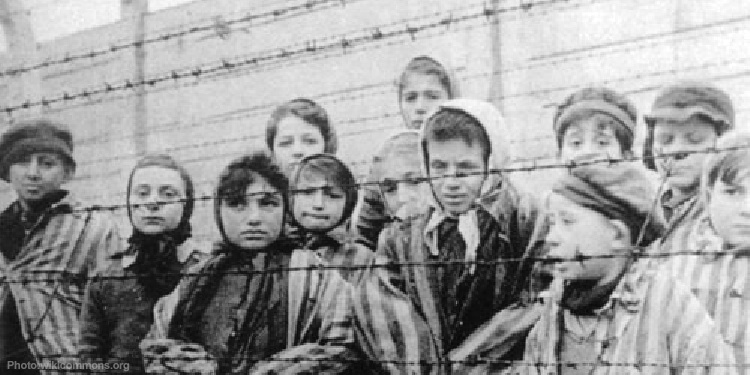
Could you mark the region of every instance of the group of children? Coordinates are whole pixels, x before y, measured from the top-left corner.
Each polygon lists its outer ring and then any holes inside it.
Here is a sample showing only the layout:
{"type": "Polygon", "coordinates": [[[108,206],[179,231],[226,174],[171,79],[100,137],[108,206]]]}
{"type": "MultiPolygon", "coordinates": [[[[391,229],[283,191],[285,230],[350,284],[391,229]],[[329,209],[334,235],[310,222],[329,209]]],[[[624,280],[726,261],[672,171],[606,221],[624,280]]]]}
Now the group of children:
{"type": "Polygon", "coordinates": [[[610,89],[594,87],[576,91],[561,104],[552,120],[560,161],[570,165],[540,200],[501,170],[511,163],[503,116],[491,103],[462,97],[453,73],[434,58],[422,56],[412,59],[398,80],[398,96],[405,127],[387,140],[374,157],[368,181],[359,185],[345,163],[336,157],[337,135],[324,108],[309,99],[295,99],[275,109],[265,129],[267,149],[234,159],[219,175],[214,196],[214,220],[221,236],[211,247],[190,238],[195,195],[191,175],[168,155],[147,155],[137,163],[128,180],[126,209],[133,231],[123,242],[108,217],[79,203],[63,186],[75,173],[72,135],[63,125],[44,120],[19,123],[0,137],[0,176],[12,185],[19,199],[0,214],[0,355],[4,374],[12,362],[86,362],[94,372],[205,373],[356,373],[653,374],[744,374],[750,352],[747,311],[750,295],[750,136],[733,133],[735,118],[731,100],[722,90],[700,82],[679,83],[662,89],[646,119],[648,131],[643,158],[635,157],[633,142],[639,112],[626,97],[610,89]]]}

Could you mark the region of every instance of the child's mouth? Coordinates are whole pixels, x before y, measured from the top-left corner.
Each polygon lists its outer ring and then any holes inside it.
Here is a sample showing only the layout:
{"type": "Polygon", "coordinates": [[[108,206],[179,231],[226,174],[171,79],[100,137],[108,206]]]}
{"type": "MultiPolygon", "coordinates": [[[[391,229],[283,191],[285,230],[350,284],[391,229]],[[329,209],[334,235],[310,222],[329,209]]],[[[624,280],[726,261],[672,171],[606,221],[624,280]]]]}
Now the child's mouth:
{"type": "Polygon", "coordinates": [[[328,215],[317,214],[307,213],[303,213],[304,218],[305,217],[308,217],[314,220],[324,221],[325,220],[329,220],[330,216],[328,215]]]}

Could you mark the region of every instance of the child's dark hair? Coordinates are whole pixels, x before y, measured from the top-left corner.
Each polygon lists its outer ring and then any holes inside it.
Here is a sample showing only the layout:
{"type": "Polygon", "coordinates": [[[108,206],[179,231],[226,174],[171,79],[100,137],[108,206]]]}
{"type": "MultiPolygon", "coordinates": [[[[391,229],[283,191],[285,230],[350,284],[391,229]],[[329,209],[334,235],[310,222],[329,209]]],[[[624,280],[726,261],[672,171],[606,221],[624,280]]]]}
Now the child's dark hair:
{"type": "MultiPolygon", "coordinates": [[[[564,123],[557,124],[560,117],[572,106],[578,103],[586,101],[601,101],[612,105],[622,111],[633,124],[637,124],[637,109],[633,102],[623,95],[611,89],[603,87],[587,87],[570,94],[558,107],[555,113],[553,121],[555,126],[558,150],[562,149],[565,133],[568,127],[573,121],[581,119],[583,116],[573,117],[564,123]]],[[[631,152],[634,141],[634,134],[627,124],[622,124],[613,117],[611,124],[618,124],[622,126],[611,126],[614,132],[622,153],[631,152]]],[[[600,112],[590,112],[582,115],[586,117],[594,115],[600,112]]]]}
{"type": "Polygon", "coordinates": [[[491,148],[489,137],[485,130],[475,118],[459,110],[448,108],[443,108],[430,118],[424,130],[425,134],[422,141],[422,145],[426,158],[429,159],[429,153],[428,142],[442,142],[456,140],[460,140],[471,146],[477,143],[482,149],[482,157],[486,167],[488,165],[491,148]]]}
{"type": "Polygon", "coordinates": [[[701,183],[701,189],[703,198],[708,199],[711,190],[718,180],[725,184],[736,184],[741,179],[750,175],[750,134],[746,133],[730,133],[721,137],[717,143],[717,148],[720,152],[710,155],[705,161],[701,183]]]}
{"type": "Polygon", "coordinates": [[[224,237],[224,230],[220,214],[220,207],[223,202],[241,202],[247,199],[246,195],[247,187],[256,181],[256,176],[259,176],[266,180],[270,186],[277,190],[282,196],[286,207],[287,200],[286,195],[289,185],[287,177],[283,174],[280,167],[275,160],[269,153],[262,151],[257,151],[249,155],[242,156],[234,160],[224,169],[220,175],[216,190],[214,203],[215,219],[220,230],[224,237]]]}
{"type": "Polygon", "coordinates": [[[334,227],[339,226],[350,217],[358,200],[358,191],[355,177],[347,166],[334,156],[325,154],[317,154],[306,157],[301,161],[296,173],[293,183],[292,190],[296,189],[298,182],[302,178],[310,173],[319,174],[327,181],[339,186],[345,193],[346,201],[341,219],[334,227]]]}
{"type": "Polygon", "coordinates": [[[439,81],[448,94],[448,98],[455,98],[458,93],[454,92],[454,84],[451,80],[451,76],[444,66],[434,59],[428,56],[419,56],[412,59],[407,65],[398,80],[398,90],[399,100],[401,99],[408,75],[414,73],[426,75],[432,75],[438,78],[439,81]]]}
{"type": "Polygon", "coordinates": [[[294,116],[317,128],[320,132],[324,140],[324,153],[335,154],[337,150],[337,137],[334,129],[331,124],[326,110],[321,106],[312,100],[303,98],[297,98],[277,107],[271,115],[266,128],[266,143],[270,151],[273,151],[274,140],[278,131],[278,124],[285,118],[289,116],[294,116]]]}

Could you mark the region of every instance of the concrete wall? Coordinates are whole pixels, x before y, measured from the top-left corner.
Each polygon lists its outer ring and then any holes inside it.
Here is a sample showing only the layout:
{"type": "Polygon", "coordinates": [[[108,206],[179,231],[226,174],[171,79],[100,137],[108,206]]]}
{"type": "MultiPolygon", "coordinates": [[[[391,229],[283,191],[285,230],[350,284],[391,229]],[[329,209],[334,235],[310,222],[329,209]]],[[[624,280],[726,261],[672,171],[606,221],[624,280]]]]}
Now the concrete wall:
{"type": "MultiPolygon", "coordinates": [[[[99,204],[123,204],[126,177],[135,160],[138,134],[146,134],[144,141],[149,152],[167,152],[185,163],[196,179],[198,194],[210,194],[219,170],[232,158],[262,145],[266,117],[275,106],[294,97],[311,97],[326,107],[340,134],[340,156],[360,175],[366,173],[368,160],[388,133],[400,128],[394,79],[408,59],[419,54],[432,54],[450,62],[460,77],[464,96],[493,100],[508,117],[508,133],[518,158],[551,158],[556,154],[551,121],[554,105],[575,89],[588,85],[604,85],[628,93],[642,111],[647,110],[659,85],[683,78],[710,79],[734,96],[741,127],[748,121],[747,95],[749,50],[744,47],[750,39],[750,2],[723,0],[502,0],[498,39],[490,17],[472,17],[490,6],[490,2],[466,0],[343,0],[261,20],[226,25],[226,21],[300,4],[305,1],[254,1],[252,5],[232,0],[202,0],[147,15],[145,20],[146,38],[205,25],[215,25],[214,29],[145,45],[145,77],[157,77],[197,66],[209,66],[313,46],[335,43],[380,31],[384,34],[450,19],[461,20],[415,33],[392,37],[283,58],[256,65],[155,84],[146,88],[143,132],[135,127],[139,99],[136,90],[127,90],[50,105],[41,112],[70,124],[77,139],[78,178],[70,186],[87,202],[99,204]],[[500,41],[500,61],[493,60],[492,39],[500,41]]],[[[135,56],[131,48],[40,70],[41,91],[46,98],[119,84],[133,77],[135,56]]],[[[133,40],[134,18],[125,18],[119,22],[40,45],[37,58],[57,59],[133,40]]],[[[0,80],[0,99],[3,105],[15,105],[31,98],[16,90],[18,78],[0,80]]],[[[207,203],[199,203],[193,225],[201,236],[212,236],[214,231],[207,203]]],[[[551,173],[523,173],[516,177],[533,182],[534,192],[543,189],[551,173]]],[[[0,57],[0,68],[36,63],[6,54],[0,57]]],[[[31,110],[1,115],[6,124],[34,114],[31,110]]],[[[0,186],[0,204],[13,199],[9,186],[0,186]]],[[[642,143],[642,124],[637,139],[642,143]]]]}

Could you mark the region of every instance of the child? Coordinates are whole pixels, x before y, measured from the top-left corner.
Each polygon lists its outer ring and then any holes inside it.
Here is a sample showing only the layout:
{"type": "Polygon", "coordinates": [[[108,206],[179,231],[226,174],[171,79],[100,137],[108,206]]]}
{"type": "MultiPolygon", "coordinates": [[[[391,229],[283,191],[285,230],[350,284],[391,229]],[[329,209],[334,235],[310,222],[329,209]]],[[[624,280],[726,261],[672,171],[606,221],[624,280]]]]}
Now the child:
{"type": "Polygon", "coordinates": [[[633,251],[634,247],[650,245],[664,231],[661,223],[653,215],[648,182],[641,172],[632,166],[614,166],[594,165],[577,168],[556,183],[546,200],[551,225],[547,240],[551,246],[550,257],[555,260],[555,279],[544,304],[544,312],[527,339],[524,360],[509,373],[560,374],[619,374],[628,373],[663,374],[736,374],[731,349],[723,341],[712,320],[689,290],[658,268],[652,259],[637,259],[633,251]]]}
{"type": "Polygon", "coordinates": [[[653,105],[651,114],[646,117],[648,133],[644,149],[644,159],[647,167],[656,170],[665,182],[664,193],[659,197],[662,214],[667,221],[667,231],[660,243],[660,252],[668,253],[683,251],[686,247],[685,238],[689,229],[702,214],[703,208],[698,199],[698,189],[700,173],[706,154],[702,152],[714,147],[719,136],[734,128],[735,114],[731,100],[725,92],[708,84],[696,82],[683,82],[664,88],[658,95],[653,105]]]}
{"type": "Polygon", "coordinates": [[[266,144],[280,164],[284,172],[289,175],[301,159],[309,155],[321,153],[335,154],[337,150],[337,139],[334,127],[331,124],[325,109],[312,100],[302,98],[298,98],[284,104],[275,109],[267,123],[266,132],[266,144]]]}
{"type": "Polygon", "coordinates": [[[96,271],[107,267],[111,261],[110,257],[120,252],[120,239],[111,218],[86,209],[62,186],[73,178],[76,165],[73,155],[72,134],[62,125],[46,120],[33,120],[13,126],[0,137],[0,178],[11,184],[18,198],[0,214],[0,272],[6,280],[0,286],[1,305],[0,318],[0,365],[5,371],[11,362],[22,363],[76,360],[81,304],[87,277],[94,275],[96,271]]]}
{"type": "Polygon", "coordinates": [[[685,251],[698,251],[706,254],[701,256],[689,255],[671,257],[668,262],[676,277],[691,288],[693,292],[713,317],[725,340],[733,348],[738,365],[747,365],[750,358],[749,334],[747,311],[750,311],[750,257],[750,203],[750,138],[748,134],[722,136],[717,146],[720,152],[707,158],[701,181],[701,198],[706,209],[704,213],[693,225],[687,239],[689,246],[685,251]]]}
{"type": "Polygon", "coordinates": [[[93,279],[87,286],[81,318],[81,340],[78,353],[85,359],[116,363],[130,363],[129,371],[139,373],[143,371],[138,344],[145,336],[153,321],[152,311],[156,301],[173,290],[179,281],[181,273],[208,253],[208,249],[201,249],[196,242],[190,240],[191,234],[190,220],[194,205],[194,190],[192,180],[185,169],[167,155],[149,155],[139,161],[130,174],[127,190],[128,213],[133,229],[128,248],[122,257],[98,278],[93,279]]]}
{"type": "Polygon", "coordinates": [[[399,105],[406,129],[419,130],[426,121],[429,115],[443,102],[460,96],[459,83],[452,71],[432,57],[428,56],[419,56],[410,60],[399,77],[397,84],[399,105]]]}
{"type": "MultiPolygon", "coordinates": [[[[427,118],[441,103],[460,96],[459,83],[452,71],[432,57],[426,56],[419,56],[410,60],[397,80],[397,84],[399,107],[407,130],[419,131],[427,118]]],[[[389,220],[389,213],[385,211],[383,197],[377,186],[368,185],[364,186],[364,195],[355,228],[359,237],[358,241],[368,247],[375,249],[378,237],[384,226],[389,220]]],[[[368,182],[380,182],[376,177],[376,167],[374,166],[368,178],[368,182]]],[[[387,149],[388,140],[380,155],[387,149]]]]}
{"type": "MultiPolygon", "coordinates": [[[[381,235],[377,251],[379,265],[360,287],[355,301],[356,327],[360,347],[373,360],[394,360],[426,365],[428,370],[441,371],[437,364],[473,331],[496,313],[519,300],[522,287],[527,283],[528,269],[515,261],[501,262],[496,261],[524,257],[537,213],[506,179],[501,179],[499,185],[487,175],[490,169],[504,167],[508,160],[501,115],[491,104],[474,100],[458,99],[444,103],[425,125],[420,142],[425,174],[430,177],[431,192],[434,202],[427,207],[417,207],[405,220],[387,228],[381,235]],[[424,266],[425,263],[441,262],[441,266],[424,266]]],[[[396,372],[425,370],[384,362],[382,370],[396,372]]]]}
{"type": "MultiPolygon", "coordinates": [[[[358,198],[356,180],[346,165],[334,156],[325,154],[317,154],[304,158],[296,172],[290,194],[291,198],[292,217],[296,225],[300,227],[305,235],[305,248],[316,251],[327,263],[336,266],[364,266],[371,260],[372,252],[364,246],[354,243],[346,230],[345,225],[350,217],[358,198]]],[[[340,272],[345,279],[355,284],[361,279],[364,269],[351,269],[341,268],[340,272]]]]}
{"type": "Polygon", "coordinates": [[[374,247],[378,237],[385,226],[390,222],[405,219],[400,214],[404,205],[413,204],[422,204],[425,196],[429,191],[425,189],[425,183],[418,181],[423,177],[421,165],[421,158],[419,150],[419,132],[412,130],[407,130],[399,132],[388,138],[374,157],[368,183],[363,189],[364,196],[357,220],[353,226],[357,229],[359,236],[358,241],[369,247],[374,247]]]}
{"type": "Polygon", "coordinates": [[[556,135],[559,157],[562,161],[567,162],[595,157],[617,159],[632,156],[632,149],[637,119],[637,112],[633,103],[625,97],[615,91],[601,87],[588,87],[575,92],[566,98],[563,104],[558,107],[554,117],[554,130],[556,135]]]}
{"type": "MultiPolygon", "coordinates": [[[[324,269],[326,264],[311,250],[297,250],[285,240],[282,234],[287,206],[288,180],[271,157],[261,152],[232,161],[221,174],[217,187],[214,213],[222,239],[216,246],[215,255],[193,276],[184,278],[178,288],[178,301],[168,328],[168,341],[145,341],[141,344],[148,371],[164,371],[163,363],[179,364],[184,371],[194,364],[179,358],[205,350],[209,355],[199,359],[216,358],[219,373],[301,372],[314,373],[325,371],[333,372],[345,368],[348,345],[353,341],[349,312],[350,287],[336,271],[324,269]],[[176,357],[163,357],[165,349],[176,357]],[[289,359],[298,358],[308,359],[298,363],[289,359]],[[175,346],[181,350],[167,350],[175,346]]],[[[211,361],[206,361],[205,373],[212,369],[211,361]]]]}

